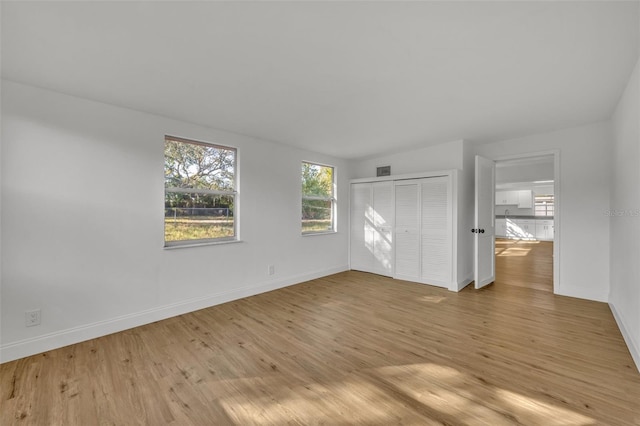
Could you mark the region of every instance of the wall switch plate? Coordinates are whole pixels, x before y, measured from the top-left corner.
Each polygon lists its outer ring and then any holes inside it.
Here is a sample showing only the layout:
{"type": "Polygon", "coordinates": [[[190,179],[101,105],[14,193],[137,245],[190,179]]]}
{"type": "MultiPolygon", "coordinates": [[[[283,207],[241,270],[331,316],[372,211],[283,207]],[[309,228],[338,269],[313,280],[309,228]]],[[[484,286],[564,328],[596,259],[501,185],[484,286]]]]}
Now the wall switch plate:
{"type": "Polygon", "coordinates": [[[33,310],[25,311],[25,325],[28,327],[33,326],[40,325],[41,321],[41,313],[40,309],[35,309],[37,310],[33,310]]]}
{"type": "Polygon", "coordinates": [[[274,275],[275,271],[274,265],[269,265],[268,268],[268,274],[270,275],[274,275]]]}

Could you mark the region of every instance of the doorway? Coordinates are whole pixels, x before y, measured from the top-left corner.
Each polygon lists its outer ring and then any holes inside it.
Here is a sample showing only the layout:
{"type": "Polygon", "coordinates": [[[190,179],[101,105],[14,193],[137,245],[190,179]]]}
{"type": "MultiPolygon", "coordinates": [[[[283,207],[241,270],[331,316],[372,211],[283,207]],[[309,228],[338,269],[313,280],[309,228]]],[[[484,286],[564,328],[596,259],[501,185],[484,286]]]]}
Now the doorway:
{"type": "Polygon", "coordinates": [[[495,252],[496,284],[528,288],[556,293],[558,284],[559,247],[558,243],[559,227],[559,181],[559,152],[548,152],[497,159],[495,177],[496,183],[495,228],[496,239],[495,252]]]}

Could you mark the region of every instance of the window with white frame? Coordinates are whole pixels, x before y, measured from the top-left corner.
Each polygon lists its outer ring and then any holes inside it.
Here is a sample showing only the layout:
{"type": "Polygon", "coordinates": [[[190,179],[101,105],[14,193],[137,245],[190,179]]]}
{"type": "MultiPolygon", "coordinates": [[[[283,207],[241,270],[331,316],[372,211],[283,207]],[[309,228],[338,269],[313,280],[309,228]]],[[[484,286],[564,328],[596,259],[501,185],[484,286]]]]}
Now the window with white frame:
{"type": "Polygon", "coordinates": [[[179,138],[166,135],[164,149],[165,197],[164,236],[165,246],[174,246],[212,242],[236,240],[237,195],[236,180],[236,166],[237,152],[235,148],[179,138]]]}
{"type": "Polygon", "coordinates": [[[535,216],[554,216],[554,195],[535,195],[535,216]]]}
{"type": "Polygon", "coordinates": [[[335,177],[334,168],[330,166],[306,162],[302,162],[302,215],[302,234],[326,233],[335,231],[335,177]]]}

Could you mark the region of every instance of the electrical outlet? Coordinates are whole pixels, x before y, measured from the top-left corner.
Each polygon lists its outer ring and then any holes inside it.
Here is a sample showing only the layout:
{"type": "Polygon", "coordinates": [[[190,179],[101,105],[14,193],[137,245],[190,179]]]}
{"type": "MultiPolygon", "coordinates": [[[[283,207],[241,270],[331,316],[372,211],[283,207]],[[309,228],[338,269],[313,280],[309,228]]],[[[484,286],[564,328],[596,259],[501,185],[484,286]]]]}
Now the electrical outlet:
{"type": "Polygon", "coordinates": [[[33,326],[40,325],[41,321],[41,313],[40,309],[35,309],[37,310],[33,310],[25,311],[25,325],[28,327],[33,326]]]}
{"type": "Polygon", "coordinates": [[[274,275],[275,271],[274,265],[269,265],[268,268],[268,274],[270,275],[274,275]]]}

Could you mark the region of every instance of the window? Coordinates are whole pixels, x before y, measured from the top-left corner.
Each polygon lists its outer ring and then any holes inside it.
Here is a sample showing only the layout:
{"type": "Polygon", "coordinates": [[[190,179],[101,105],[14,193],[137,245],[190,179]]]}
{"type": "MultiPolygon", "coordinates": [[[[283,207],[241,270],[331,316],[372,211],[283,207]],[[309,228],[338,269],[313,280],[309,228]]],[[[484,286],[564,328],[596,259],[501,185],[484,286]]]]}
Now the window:
{"type": "Polygon", "coordinates": [[[164,153],[165,161],[164,169],[165,175],[165,208],[164,231],[165,246],[172,246],[199,243],[236,240],[236,228],[236,149],[227,147],[166,136],[164,153]]]}
{"type": "Polygon", "coordinates": [[[307,234],[331,232],[335,231],[335,194],[334,167],[322,165],[306,162],[302,162],[302,233],[307,234]]]}
{"type": "Polygon", "coordinates": [[[535,195],[535,216],[554,216],[554,195],[535,195]]]}

